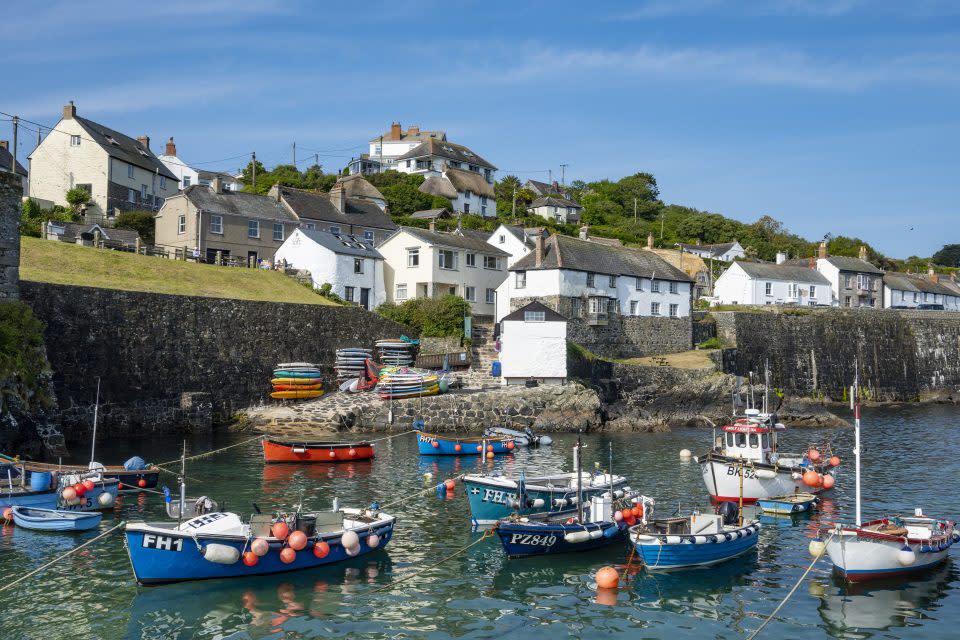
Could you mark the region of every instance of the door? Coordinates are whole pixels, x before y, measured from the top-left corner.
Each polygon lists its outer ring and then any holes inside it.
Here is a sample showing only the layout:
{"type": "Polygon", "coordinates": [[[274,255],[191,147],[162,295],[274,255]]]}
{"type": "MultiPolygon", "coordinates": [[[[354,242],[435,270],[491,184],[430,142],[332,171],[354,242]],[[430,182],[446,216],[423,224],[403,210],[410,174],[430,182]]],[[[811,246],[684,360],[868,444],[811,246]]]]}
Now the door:
{"type": "Polygon", "coordinates": [[[361,288],[360,299],[360,306],[366,310],[369,310],[369,300],[370,288],[361,288]]]}
{"type": "Polygon", "coordinates": [[[255,268],[258,266],[258,251],[248,251],[247,264],[248,267],[255,268]]]}

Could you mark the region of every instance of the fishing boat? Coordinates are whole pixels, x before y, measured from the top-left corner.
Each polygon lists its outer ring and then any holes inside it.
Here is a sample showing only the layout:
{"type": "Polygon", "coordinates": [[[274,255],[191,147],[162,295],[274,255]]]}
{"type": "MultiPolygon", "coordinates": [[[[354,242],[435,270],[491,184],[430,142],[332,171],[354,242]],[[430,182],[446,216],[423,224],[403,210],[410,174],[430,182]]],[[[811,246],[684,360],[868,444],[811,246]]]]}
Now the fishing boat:
{"type": "Polygon", "coordinates": [[[511,438],[498,437],[493,439],[474,437],[466,437],[442,436],[421,431],[416,431],[419,455],[482,455],[486,452],[498,455],[512,452],[516,446],[511,438]]]}
{"type": "Polygon", "coordinates": [[[26,529],[44,531],[80,531],[92,529],[98,526],[102,519],[102,513],[96,512],[81,512],[19,506],[13,506],[12,511],[13,518],[16,526],[26,529]]]}
{"type": "Polygon", "coordinates": [[[800,492],[789,495],[757,500],[757,504],[763,512],[780,515],[790,515],[799,513],[810,512],[815,507],[819,500],[818,496],[810,493],[800,492]]]}
{"type": "Polygon", "coordinates": [[[0,458],[10,461],[22,466],[27,472],[40,472],[70,474],[83,474],[92,471],[96,472],[108,479],[116,479],[119,483],[119,492],[137,491],[144,488],[152,489],[158,487],[161,470],[157,467],[147,464],[141,468],[128,468],[127,465],[140,458],[135,457],[130,459],[123,465],[105,465],[93,462],[93,466],[63,464],[28,461],[18,461],[13,458],[0,454],[0,458]]]}
{"type": "Polygon", "coordinates": [[[630,540],[646,569],[653,571],[709,566],[727,561],[746,553],[756,547],[761,526],[758,521],[743,522],[742,511],[735,503],[725,502],[720,505],[719,513],[704,513],[694,512],[686,517],[654,518],[654,504],[651,500],[644,503],[640,522],[629,529],[630,540]]]}
{"type": "Polygon", "coordinates": [[[552,444],[552,439],[548,436],[535,434],[529,427],[523,430],[516,430],[503,427],[488,427],[484,432],[484,436],[489,438],[496,437],[508,437],[512,438],[516,446],[526,447],[528,446],[532,447],[552,444]]]}
{"type": "Polygon", "coordinates": [[[856,376],[850,395],[855,417],[855,442],[853,451],[855,458],[855,525],[834,524],[833,528],[825,532],[828,536],[825,543],[815,540],[810,543],[810,552],[818,556],[825,550],[837,573],[850,582],[898,578],[936,567],[946,560],[949,548],[960,539],[954,521],[926,516],[920,508],[916,508],[912,516],[893,515],[863,523],[861,515],[860,406],[858,377],[856,376]]]}
{"type": "Polygon", "coordinates": [[[364,460],[368,460],[374,457],[374,450],[372,444],[368,442],[359,442],[353,443],[343,442],[303,441],[282,440],[271,438],[264,438],[262,444],[265,462],[271,463],[278,462],[340,462],[364,460]]]}

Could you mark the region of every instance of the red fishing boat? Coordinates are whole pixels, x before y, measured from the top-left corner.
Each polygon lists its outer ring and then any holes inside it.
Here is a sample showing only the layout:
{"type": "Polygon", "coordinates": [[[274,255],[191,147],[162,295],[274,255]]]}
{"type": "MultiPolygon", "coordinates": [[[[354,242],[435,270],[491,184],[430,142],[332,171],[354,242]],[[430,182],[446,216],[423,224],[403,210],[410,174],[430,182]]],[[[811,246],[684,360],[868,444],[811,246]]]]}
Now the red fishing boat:
{"type": "Polygon", "coordinates": [[[341,442],[306,441],[280,440],[266,437],[262,442],[265,462],[343,462],[363,460],[368,460],[374,457],[374,452],[372,444],[368,442],[347,443],[341,442]]]}

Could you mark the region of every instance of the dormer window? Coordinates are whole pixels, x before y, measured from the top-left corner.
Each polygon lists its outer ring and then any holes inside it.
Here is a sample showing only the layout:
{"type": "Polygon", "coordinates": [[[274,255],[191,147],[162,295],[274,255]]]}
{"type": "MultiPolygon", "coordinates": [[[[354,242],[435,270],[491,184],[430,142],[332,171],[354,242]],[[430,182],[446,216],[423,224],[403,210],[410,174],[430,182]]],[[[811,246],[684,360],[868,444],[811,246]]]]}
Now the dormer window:
{"type": "Polygon", "coordinates": [[[115,146],[119,146],[119,144],[116,139],[115,139],[111,136],[108,135],[104,137],[106,137],[106,141],[111,144],[115,146]]]}

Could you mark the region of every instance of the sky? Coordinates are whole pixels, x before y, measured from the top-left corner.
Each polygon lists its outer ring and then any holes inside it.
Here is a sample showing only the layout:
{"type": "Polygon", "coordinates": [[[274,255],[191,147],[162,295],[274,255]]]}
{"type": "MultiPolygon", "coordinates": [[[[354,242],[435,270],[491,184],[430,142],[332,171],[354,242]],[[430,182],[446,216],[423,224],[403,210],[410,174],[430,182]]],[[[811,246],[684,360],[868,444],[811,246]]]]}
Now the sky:
{"type": "MultiPolygon", "coordinates": [[[[559,178],[564,163],[566,181],[622,177],[642,170],[656,175],[663,200],[750,221],[769,214],[812,241],[828,234],[859,236],[890,257],[929,256],[945,243],[960,242],[960,2],[933,0],[675,0],[563,2],[288,2],[276,0],[167,0],[155,3],[72,0],[13,4],[4,11],[0,111],[52,127],[67,100],[75,100],[79,114],[133,136],[149,134],[155,153],[173,135],[181,159],[206,169],[237,169],[255,152],[267,166],[291,162],[294,141],[302,169],[317,156],[328,172],[341,168],[394,122],[447,131],[449,140],[466,145],[506,173],[537,179],[559,178]]],[[[23,160],[35,145],[36,133],[21,128],[19,155],[23,160]]],[[[0,138],[10,138],[11,123],[0,115],[0,138]]]]}

